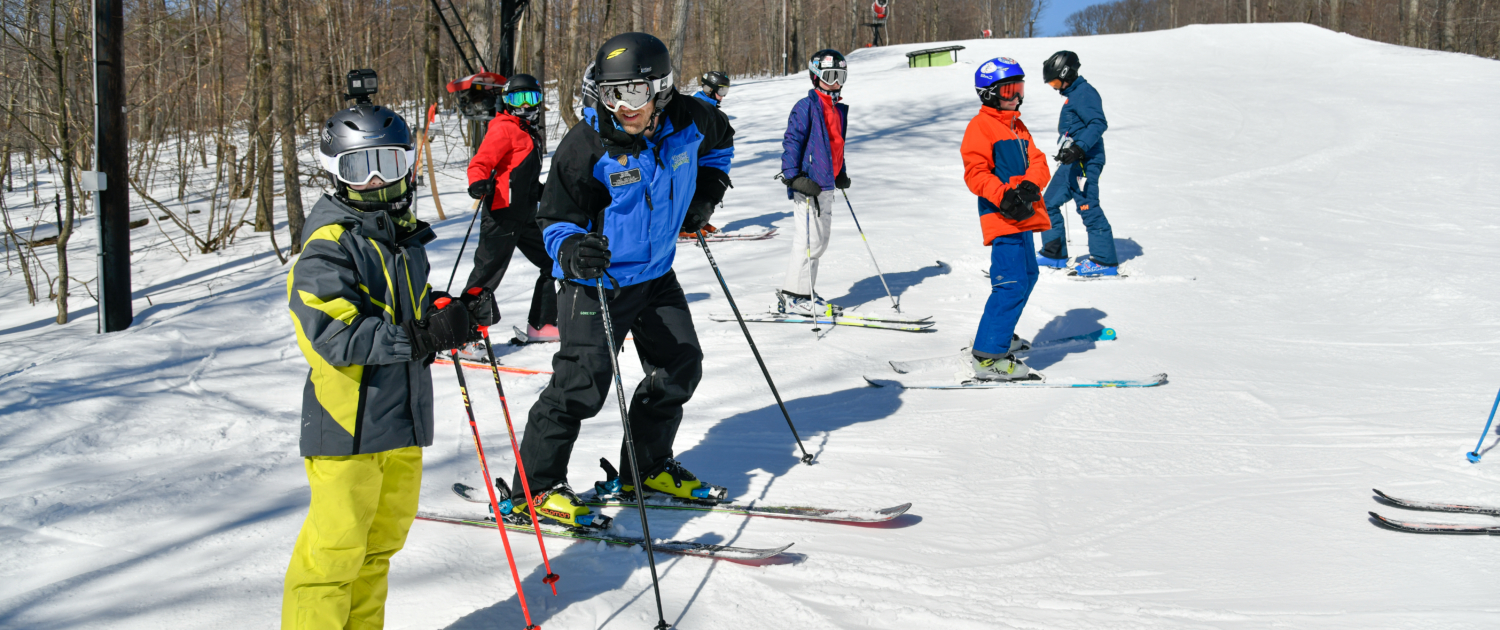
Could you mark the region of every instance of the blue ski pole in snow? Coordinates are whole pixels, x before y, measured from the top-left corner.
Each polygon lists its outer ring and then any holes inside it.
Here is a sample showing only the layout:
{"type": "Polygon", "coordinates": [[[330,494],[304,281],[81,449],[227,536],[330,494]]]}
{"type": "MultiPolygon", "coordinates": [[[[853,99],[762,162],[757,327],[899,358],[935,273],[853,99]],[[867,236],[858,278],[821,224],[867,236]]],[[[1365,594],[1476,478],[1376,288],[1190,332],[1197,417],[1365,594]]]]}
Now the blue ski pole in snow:
{"type": "Polygon", "coordinates": [[[1497,397],[1488,419],[1484,430],[1474,451],[1467,453],[1466,458],[1472,463],[1479,463],[1482,456],[1479,452],[1485,438],[1488,434],[1497,410],[1500,409],[1500,393],[1497,393],[1497,397]]]}

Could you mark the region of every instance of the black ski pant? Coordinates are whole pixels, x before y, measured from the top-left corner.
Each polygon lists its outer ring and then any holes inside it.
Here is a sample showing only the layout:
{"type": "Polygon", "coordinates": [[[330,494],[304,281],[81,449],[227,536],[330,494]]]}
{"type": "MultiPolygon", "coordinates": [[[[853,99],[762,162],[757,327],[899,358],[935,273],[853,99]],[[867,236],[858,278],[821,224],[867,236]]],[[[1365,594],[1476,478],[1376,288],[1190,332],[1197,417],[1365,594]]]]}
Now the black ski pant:
{"type": "Polygon", "coordinates": [[[546,251],[541,230],[535,220],[509,218],[510,208],[484,212],[481,218],[480,233],[474,256],[474,265],[465,287],[481,286],[495,292],[502,281],[515,250],[518,246],[525,257],[540,270],[534,289],[527,323],[534,328],[557,323],[557,305],[552,274],[553,262],[546,251]]]}
{"type": "MultiPolygon", "coordinates": [[[[683,414],[682,407],[690,399],[702,376],[702,353],[683,291],[670,270],[666,275],[650,281],[610,291],[608,299],[618,353],[628,330],[632,337],[646,377],[636,386],[628,411],[638,462],[643,476],[662,466],[673,454],[672,446],[683,414]]],[[[606,345],[597,287],[565,281],[558,295],[560,346],[552,361],[554,375],[530,411],[519,452],[534,493],[566,481],[569,461],[583,421],[596,415],[606,405],[616,405],[610,354],[606,345]]],[[[623,442],[618,461],[624,483],[633,483],[623,442]]],[[[519,493],[519,470],[511,487],[519,493]]]]}

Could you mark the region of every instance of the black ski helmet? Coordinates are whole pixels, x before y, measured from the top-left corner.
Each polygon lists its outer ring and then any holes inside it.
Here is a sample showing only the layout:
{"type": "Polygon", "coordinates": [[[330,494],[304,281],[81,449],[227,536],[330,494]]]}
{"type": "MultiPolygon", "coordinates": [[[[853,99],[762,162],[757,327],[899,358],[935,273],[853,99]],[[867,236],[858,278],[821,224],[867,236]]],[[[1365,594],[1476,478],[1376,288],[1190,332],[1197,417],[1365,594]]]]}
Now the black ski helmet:
{"type": "MultiPolygon", "coordinates": [[[[810,79],[814,89],[836,97],[841,90],[824,91],[820,85],[820,74],[825,71],[833,70],[842,72],[845,80],[837,81],[841,89],[847,78],[847,62],[845,58],[839,51],[832,49],[824,49],[812,54],[808,66],[810,79]]],[[[827,83],[836,83],[831,80],[827,83]]]]}
{"type": "Polygon", "coordinates": [[[1059,80],[1066,84],[1072,83],[1078,76],[1078,70],[1081,64],[1075,52],[1064,50],[1055,53],[1046,60],[1043,65],[1043,76],[1044,82],[1050,83],[1054,80],[1059,80]]]}
{"type": "Polygon", "coordinates": [[[731,86],[731,81],[728,75],[721,71],[714,70],[706,72],[701,76],[699,81],[703,91],[711,96],[719,97],[720,91],[731,86]]]}
{"type": "Polygon", "coordinates": [[[666,78],[668,88],[657,92],[654,99],[658,114],[667,105],[675,91],[672,79],[672,66],[670,52],[663,42],[650,34],[634,32],[614,36],[605,42],[599,50],[594,61],[592,79],[595,85],[625,81],[652,81],[666,78]]]}
{"type": "Polygon", "coordinates": [[[359,210],[383,210],[401,215],[409,207],[413,191],[411,166],[416,158],[411,130],[404,119],[392,110],[365,102],[335,113],[325,124],[320,136],[319,157],[321,166],[331,174],[336,185],[336,196],[359,210]],[[377,190],[353,191],[339,179],[339,156],[355,150],[394,147],[404,150],[408,172],[406,176],[377,190]]]}
{"type": "Polygon", "coordinates": [[[544,93],[534,76],[522,73],[513,75],[507,80],[502,88],[502,97],[498,100],[503,111],[529,122],[535,122],[541,110],[541,104],[526,106],[514,106],[506,101],[505,96],[516,92],[531,92],[544,93]]]}

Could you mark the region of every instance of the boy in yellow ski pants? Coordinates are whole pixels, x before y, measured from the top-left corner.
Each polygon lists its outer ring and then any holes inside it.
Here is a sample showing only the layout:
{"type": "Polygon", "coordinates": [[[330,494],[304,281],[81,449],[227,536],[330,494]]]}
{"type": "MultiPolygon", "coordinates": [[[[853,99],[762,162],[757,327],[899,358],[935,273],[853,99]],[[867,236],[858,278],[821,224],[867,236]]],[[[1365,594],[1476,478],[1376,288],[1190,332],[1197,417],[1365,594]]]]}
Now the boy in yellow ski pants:
{"type": "Polygon", "coordinates": [[[286,576],[281,628],[314,629],[351,629],[382,628],[390,557],[402,548],[415,515],[421,482],[422,447],[413,446],[379,453],[336,457],[304,457],[312,497],[309,513],[301,529],[286,576]]]}

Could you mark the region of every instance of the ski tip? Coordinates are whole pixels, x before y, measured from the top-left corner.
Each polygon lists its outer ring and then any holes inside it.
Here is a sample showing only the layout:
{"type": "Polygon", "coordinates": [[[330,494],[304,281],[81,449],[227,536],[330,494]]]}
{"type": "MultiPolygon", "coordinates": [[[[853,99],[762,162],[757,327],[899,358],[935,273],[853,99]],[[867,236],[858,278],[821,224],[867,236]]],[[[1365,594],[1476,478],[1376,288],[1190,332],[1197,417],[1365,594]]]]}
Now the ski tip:
{"type": "Polygon", "coordinates": [[[1394,501],[1390,496],[1383,492],[1378,489],[1373,489],[1372,487],[1372,492],[1376,495],[1381,498],[1390,501],[1394,501]]]}
{"type": "Polygon", "coordinates": [[[863,376],[864,380],[872,387],[881,388],[893,386],[900,387],[900,383],[897,381],[873,378],[869,376],[863,376]]]}
{"type": "Polygon", "coordinates": [[[890,520],[905,514],[914,505],[910,502],[908,502],[903,504],[879,510],[876,512],[882,516],[887,517],[886,520],[890,520]]]}

